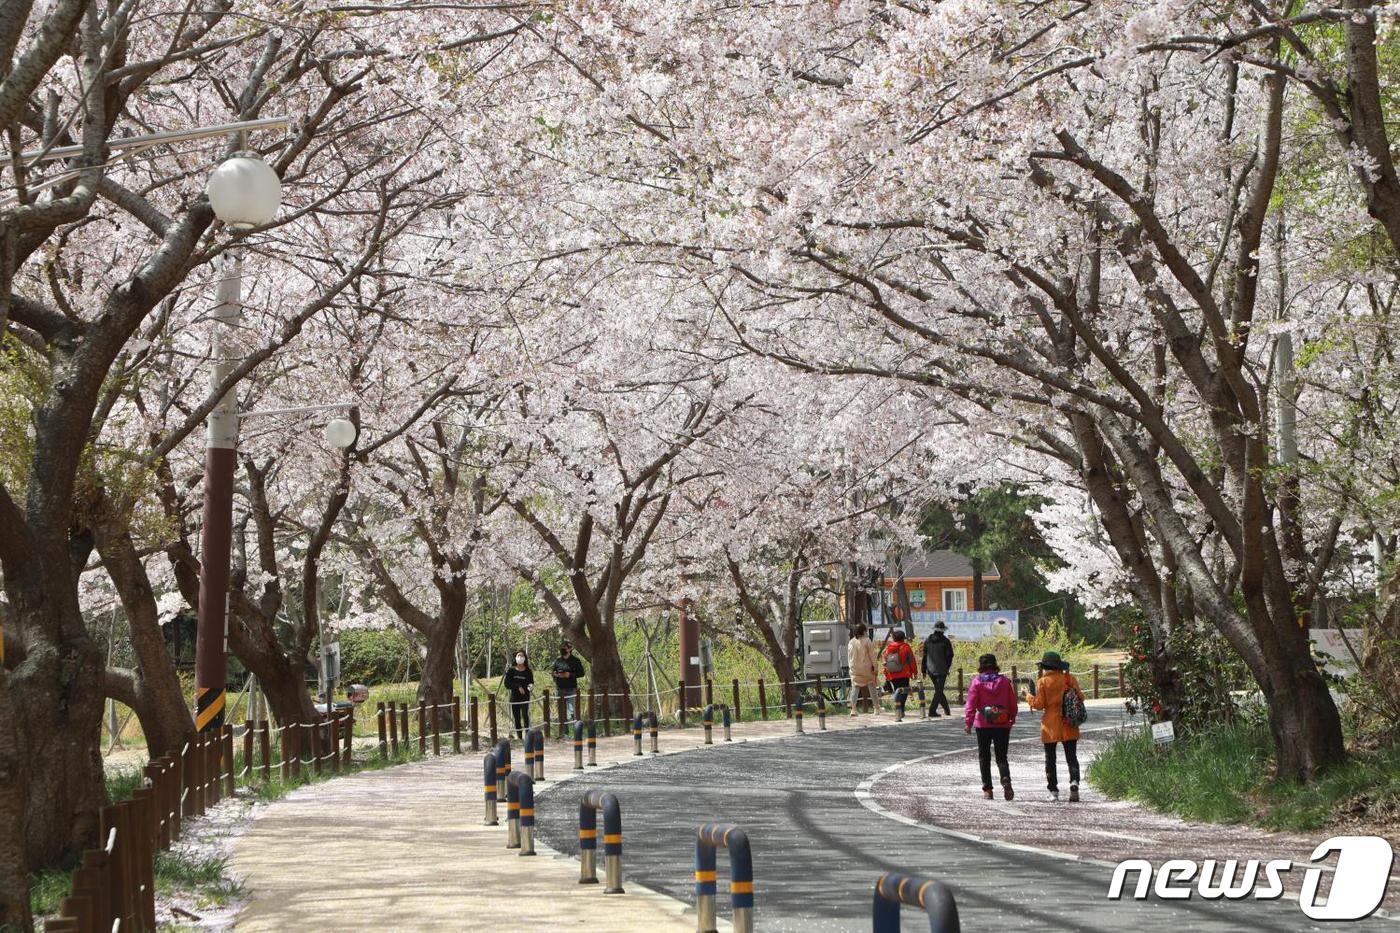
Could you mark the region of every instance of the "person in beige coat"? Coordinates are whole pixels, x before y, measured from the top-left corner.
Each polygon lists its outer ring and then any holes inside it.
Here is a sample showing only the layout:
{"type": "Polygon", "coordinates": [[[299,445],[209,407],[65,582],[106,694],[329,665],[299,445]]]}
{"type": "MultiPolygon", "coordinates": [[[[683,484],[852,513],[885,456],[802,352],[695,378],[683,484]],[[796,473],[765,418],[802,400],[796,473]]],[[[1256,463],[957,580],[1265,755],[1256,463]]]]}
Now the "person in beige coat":
{"type": "Polygon", "coordinates": [[[870,700],[872,712],[876,711],[875,691],[878,684],[878,649],[867,635],[865,624],[857,623],[853,631],[853,636],[848,643],[848,664],[851,681],[849,708],[851,717],[857,714],[857,705],[862,692],[870,700]]]}

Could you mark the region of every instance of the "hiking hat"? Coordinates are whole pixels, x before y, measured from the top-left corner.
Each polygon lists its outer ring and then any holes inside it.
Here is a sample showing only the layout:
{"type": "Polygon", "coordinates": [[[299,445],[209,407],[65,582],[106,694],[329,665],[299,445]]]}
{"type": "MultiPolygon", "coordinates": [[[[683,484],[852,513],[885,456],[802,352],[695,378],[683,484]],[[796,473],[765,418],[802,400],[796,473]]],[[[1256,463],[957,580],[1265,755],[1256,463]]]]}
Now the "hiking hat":
{"type": "Polygon", "coordinates": [[[994,654],[989,653],[981,655],[978,659],[978,667],[979,673],[989,671],[999,671],[997,660],[994,654]]]}
{"type": "Polygon", "coordinates": [[[1043,655],[1042,659],[1038,662],[1038,667],[1048,670],[1053,670],[1068,671],[1070,666],[1068,663],[1063,661],[1058,653],[1053,651],[1046,651],[1043,655]]]}
{"type": "Polygon", "coordinates": [[[944,632],[947,628],[945,622],[940,620],[935,623],[934,627],[934,631],[939,632],[944,632]]]}

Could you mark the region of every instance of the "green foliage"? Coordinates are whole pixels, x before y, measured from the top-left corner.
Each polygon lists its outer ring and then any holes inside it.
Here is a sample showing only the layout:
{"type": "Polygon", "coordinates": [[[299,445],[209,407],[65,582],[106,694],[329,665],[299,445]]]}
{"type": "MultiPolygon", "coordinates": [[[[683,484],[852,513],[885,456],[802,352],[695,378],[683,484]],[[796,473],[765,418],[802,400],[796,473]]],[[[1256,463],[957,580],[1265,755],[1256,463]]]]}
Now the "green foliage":
{"type": "Polygon", "coordinates": [[[71,873],[63,870],[46,870],[30,877],[30,903],[31,913],[36,920],[53,914],[57,911],[62,900],[71,893],[71,873]]]}
{"type": "Polygon", "coordinates": [[[154,874],[157,891],[167,895],[177,893],[194,897],[199,905],[222,906],[243,893],[243,886],[228,875],[227,859],[222,857],[199,857],[173,851],[156,852],[154,867],[154,874]]]}
{"type": "MultiPolygon", "coordinates": [[[[1375,638],[1367,649],[1371,662],[1340,681],[1338,688],[1349,700],[1342,707],[1344,725],[1360,747],[1400,749],[1400,694],[1396,691],[1400,680],[1400,640],[1375,638]]],[[[1355,646],[1359,652],[1363,646],[1355,646]]]]}
{"type": "Polygon", "coordinates": [[[379,630],[351,629],[340,632],[341,682],[345,684],[358,683],[369,685],[393,683],[417,676],[418,670],[417,655],[405,634],[395,627],[379,630]]]}
{"type": "Polygon", "coordinates": [[[141,788],[144,784],[144,776],[140,769],[131,768],[112,771],[105,774],[105,781],[108,795],[113,803],[121,802],[131,799],[134,791],[141,788]]]}
{"type": "Polygon", "coordinates": [[[973,641],[954,639],[954,669],[961,668],[970,673],[977,671],[977,658],[984,653],[991,653],[997,656],[1001,670],[1009,676],[1012,665],[1018,665],[1020,675],[1033,676],[1035,663],[1048,651],[1055,651],[1076,671],[1087,669],[1092,663],[1093,647],[1068,635],[1057,618],[1053,618],[1029,639],[1015,640],[1003,637],[982,639],[973,641]]]}
{"type": "Polygon", "coordinates": [[[1108,744],[1088,767],[1089,781],[1110,797],[1140,801],[1157,810],[1188,819],[1222,823],[1248,823],[1272,831],[1310,832],[1336,821],[1350,818],[1393,819],[1400,811],[1400,749],[1351,756],[1348,762],[1309,784],[1271,780],[1273,743],[1266,723],[1251,719],[1213,726],[1164,746],[1155,746],[1146,730],[1127,731],[1108,744]]]}
{"type": "Polygon", "coordinates": [[[1144,622],[1131,625],[1124,675],[1130,711],[1141,709],[1154,721],[1172,717],[1179,732],[1188,733],[1235,721],[1239,712],[1232,691],[1253,690],[1255,682],[1248,669],[1225,638],[1213,627],[1188,623],[1179,625],[1170,635],[1165,646],[1173,670],[1182,687],[1180,703],[1171,710],[1153,682],[1151,658],[1156,648],[1151,630],[1144,622]]]}

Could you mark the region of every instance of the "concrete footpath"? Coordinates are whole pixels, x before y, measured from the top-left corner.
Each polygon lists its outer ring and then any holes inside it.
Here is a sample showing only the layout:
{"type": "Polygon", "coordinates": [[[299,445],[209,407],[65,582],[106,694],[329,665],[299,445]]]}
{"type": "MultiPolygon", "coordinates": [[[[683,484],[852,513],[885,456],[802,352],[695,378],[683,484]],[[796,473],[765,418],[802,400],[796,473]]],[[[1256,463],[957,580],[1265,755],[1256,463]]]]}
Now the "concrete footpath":
{"type": "MultiPolygon", "coordinates": [[[[482,826],[482,751],[357,774],[298,789],[281,800],[255,808],[255,821],[233,846],[229,870],[248,889],[249,901],[236,920],[235,929],[251,931],[322,928],[338,930],[468,930],[500,926],[625,931],[694,930],[695,920],[691,902],[650,891],[631,877],[625,878],[626,895],[606,896],[597,885],[578,885],[578,860],[537,843],[538,856],[530,859],[505,848],[504,800],[499,827],[482,826]]],[[[538,787],[537,820],[555,828],[576,826],[576,802],[570,794],[556,797],[549,790],[573,780],[571,743],[549,740],[546,753],[546,782],[538,787]]],[[[636,759],[630,735],[598,739],[598,768],[588,769],[590,775],[636,759]]],[[[734,744],[793,734],[794,724],[786,719],[734,724],[734,744]]],[[[702,729],[663,730],[659,742],[663,757],[702,746],[702,729]]],[[[828,717],[829,731],[894,725],[893,713],[874,715],[828,717]]],[[[639,856],[624,843],[624,872],[639,856]]],[[[512,763],[520,768],[524,758],[517,743],[512,763]]],[[[817,716],[807,716],[807,731],[817,732],[817,716]]],[[[722,730],[716,725],[713,738],[720,744],[722,730]]]]}

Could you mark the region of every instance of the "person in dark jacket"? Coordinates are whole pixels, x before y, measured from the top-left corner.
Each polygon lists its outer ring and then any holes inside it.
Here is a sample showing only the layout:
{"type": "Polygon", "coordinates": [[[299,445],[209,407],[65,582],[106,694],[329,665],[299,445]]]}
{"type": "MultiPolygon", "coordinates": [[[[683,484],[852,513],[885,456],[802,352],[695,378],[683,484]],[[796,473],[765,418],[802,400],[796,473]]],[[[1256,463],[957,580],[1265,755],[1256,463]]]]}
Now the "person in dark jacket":
{"type": "Polygon", "coordinates": [[[516,734],[523,741],[525,733],[530,728],[530,704],[533,687],[534,675],[528,663],[528,655],[523,648],[514,653],[514,666],[506,670],[503,682],[508,691],[509,703],[516,734]]]}
{"type": "Polygon", "coordinates": [[[946,635],[946,624],[941,620],[935,623],[933,632],[925,642],[922,650],[921,671],[933,682],[933,695],[929,707],[930,718],[936,718],[940,716],[937,710],[941,704],[945,715],[951,716],[950,706],[945,691],[946,682],[954,659],[954,649],[950,640],[946,635]]]}
{"type": "Polygon", "coordinates": [[[551,671],[558,697],[565,702],[567,721],[572,722],[577,719],[577,705],[581,679],[586,675],[584,665],[573,653],[571,644],[567,641],[562,641],[559,656],[555,659],[551,671]]]}

